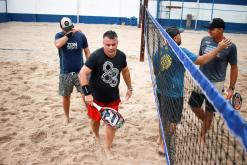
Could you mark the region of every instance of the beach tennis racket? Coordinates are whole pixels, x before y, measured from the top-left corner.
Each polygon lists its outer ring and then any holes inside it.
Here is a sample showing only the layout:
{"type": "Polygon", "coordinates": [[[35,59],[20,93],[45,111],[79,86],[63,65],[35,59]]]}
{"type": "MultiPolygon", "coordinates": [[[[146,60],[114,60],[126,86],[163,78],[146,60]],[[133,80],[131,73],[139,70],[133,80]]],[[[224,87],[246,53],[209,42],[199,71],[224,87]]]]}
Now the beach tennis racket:
{"type": "Polygon", "coordinates": [[[125,121],[121,114],[114,109],[112,108],[106,107],[102,107],[100,106],[95,103],[93,103],[93,106],[99,111],[101,115],[101,119],[108,125],[112,127],[118,129],[116,128],[121,128],[123,125],[125,121]]]}
{"type": "Polygon", "coordinates": [[[230,101],[232,106],[233,106],[234,109],[239,110],[241,109],[242,103],[242,95],[241,97],[240,93],[235,93],[231,99],[230,101]]]}
{"type": "MultiPolygon", "coordinates": [[[[227,99],[232,106],[235,110],[240,110],[242,105],[242,98],[241,94],[236,92],[232,97],[233,98],[227,99]]],[[[227,97],[227,93],[225,93],[224,95],[225,99],[227,97]]]]}

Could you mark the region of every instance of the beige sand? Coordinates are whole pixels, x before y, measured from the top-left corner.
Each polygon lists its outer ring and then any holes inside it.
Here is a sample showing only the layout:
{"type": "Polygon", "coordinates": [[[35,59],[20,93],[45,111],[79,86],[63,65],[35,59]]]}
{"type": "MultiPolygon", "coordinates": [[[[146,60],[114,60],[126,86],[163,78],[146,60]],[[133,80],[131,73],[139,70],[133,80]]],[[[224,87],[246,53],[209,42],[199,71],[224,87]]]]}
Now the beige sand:
{"type": "MultiPolygon", "coordinates": [[[[95,146],[94,141],[88,127],[88,119],[85,108],[78,93],[73,93],[71,103],[71,112],[72,122],[67,126],[62,125],[64,117],[61,102],[61,97],[57,95],[59,67],[57,51],[53,45],[54,35],[59,29],[59,24],[33,23],[5,23],[0,25],[0,48],[17,49],[28,49],[26,50],[0,50],[0,122],[1,126],[0,131],[0,164],[115,164],[143,164],[165,164],[165,159],[156,153],[157,146],[155,142],[157,137],[158,127],[156,113],[148,65],[147,62],[142,63],[138,62],[139,58],[140,29],[134,27],[118,26],[96,25],[79,25],[88,37],[90,48],[92,51],[101,46],[101,41],[102,33],[108,29],[112,29],[118,32],[120,41],[119,46],[127,55],[133,81],[134,93],[133,97],[127,103],[124,99],[126,88],[122,80],[120,87],[121,95],[123,99],[120,111],[126,119],[126,125],[118,131],[113,147],[117,159],[110,161],[106,161],[102,148],[95,146]]],[[[239,82],[237,86],[238,91],[242,92],[243,97],[247,97],[247,72],[246,67],[247,57],[245,53],[247,50],[246,43],[247,35],[228,34],[238,46],[240,70],[239,82]]],[[[200,40],[207,33],[203,32],[189,32],[183,33],[184,41],[184,46],[193,51],[197,52],[200,40]]],[[[246,116],[247,104],[245,103],[242,111],[246,116]]],[[[100,135],[104,135],[103,128],[100,135]]]]}
{"type": "MultiPolygon", "coordinates": [[[[140,29],[134,27],[116,26],[92,25],[80,25],[88,38],[91,51],[102,46],[102,33],[110,28],[118,31],[120,43],[119,48],[126,52],[133,80],[134,94],[131,100],[126,103],[124,99],[121,108],[121,112],[126,119],[126,123],[124,127],[118,131],[113,147],[113,151],[117,158],[113,161],[107,162],[102,148],[95,146],[94,141],[88,127],[88,118],[86,114],[86,110],[78,93],[72,93],[71,112],[72,122],[67,126],[62,125],[64,117],[61,102],[61,98],[58,94],[58,73],[59,75],[58,55],[57,51],[53,44],[55,34],[59,29],[59,24],[11,23],[0,24],[0,48],[31,49],[29,50],[0,50],[0,64],[1,68],[0,79],[0,121],[1,125],[0,132],[0,164],[99,164],[164,164],[165,159],[156,154],[157,123],[152,94],[151,82],[149,74],[149,69],[146,62],[142,63],[138,62],[139,58],[140,29]]],[[[122,80],[121,87],[121,96],[123,99],[126,91],[125,85],[122,80]]],[[[104,135],[103,128],[100,135],[104,135]]]]}

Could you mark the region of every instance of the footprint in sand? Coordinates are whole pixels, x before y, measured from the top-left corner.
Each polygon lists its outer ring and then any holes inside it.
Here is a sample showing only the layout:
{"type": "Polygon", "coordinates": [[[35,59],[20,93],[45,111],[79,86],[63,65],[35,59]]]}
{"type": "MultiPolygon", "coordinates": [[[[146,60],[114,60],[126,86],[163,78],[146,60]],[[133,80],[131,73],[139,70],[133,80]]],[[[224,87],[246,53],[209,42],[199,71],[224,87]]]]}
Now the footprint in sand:
{"type": "Polygon", "coordinates": [[[20,95],[16,93],[18,92],[12,91],[10,93],[11,96],[15,96],[20,95]]]}
{"type": "Polygon", "coordinates": [[[4,112],[3,111],[2,116],[6,116],[11,115],[13,116],[17,114],[14,112],[4,112]]]}
{"type": "Polygon", "coordinates": [[[10,92],[10,90],[14,89],[11,87],[7,87],[7,88],[0,91],[5,92],[10,92]]]}
{"type": "Polygon", "coordinates": [[[56,117],[54,118],[60,118],[65,115],[61,114],[58,114],[54,116],[56,117]]]}
{"type": "Polygon", "coordinates": [[[53,109],[58,108],[62,108],[62,105],[58,104],[56,105],[51,105],[50,108],[53,109]]]}
{"type": "Polygon", "coordinates": [[[50,76],[54,74],[55,73],[57,72],[53,71],[47,71],[46,74],[46,76],[50,76]]]}
{"type": "Polygon", "coordinates": [[[17,135],[17,133],[13,133],[8,135],[2,136],[0,138],[0,145],[4,143],[6,143],[12,140],[15,135],[17,135]]]}
{"type": "Polygon", "coordinates": [[[31,97],[26,95],[22,95],[16,98],[18,100],[27,100],[31,99],[31,97]]]}
{"type": "Polygon", "coordinates": [[[81,141],[81,138],[72,138],[68,140],[70,141],[68,142],[81,141]]]}
{"type": "Polygon", "coordinates": [[[29,110],[23,110],[22,112],[27,113],[25,112],[29,112],[29,110]]]}
{"type": "Polygon", "coordinates": [[[59,156],[55,156],[50,159],[51,162],[55,162],[55,161],[59,160],[59,156]]]}
{"type": "Polygon", "coordinates": [[[33,67],[28,68],[33,71],[37,70],[37,66],[33,66],[33,67]]]}
{"type": "Polygon", "coordinates": [[[3,112],[7,110],[7,108],[0,107],[0,112],[3,112]]]}
{"type": "Polygon", "coordinates": [[[38,143],[46,139],[47,137],[47,133],[44,131],[36,131],[38,132],[34,132],[30,137],[31,141],[35,143],[38,143]]]}
{"type": "Polygon", "coordinates": [[[5,122],[9,121],[9,118],[2,118],[1,121],[1,123],[5,123],[5,122]]]}
{"type": "Polygon", "coordinates": [[[78,159],[78,162],[84,162],[88,160],[95,160],[96,158],[96,157],[88,153],[80,153],[80,155],[78,159]]]}
{"type": "Polygon", "coordinates": [[[56,147],[48,146],[46,147],[42,147],[41,150],[42,155],[47,155],[47,154],[51,153],[51,151],[56,149],[56,147]]]}

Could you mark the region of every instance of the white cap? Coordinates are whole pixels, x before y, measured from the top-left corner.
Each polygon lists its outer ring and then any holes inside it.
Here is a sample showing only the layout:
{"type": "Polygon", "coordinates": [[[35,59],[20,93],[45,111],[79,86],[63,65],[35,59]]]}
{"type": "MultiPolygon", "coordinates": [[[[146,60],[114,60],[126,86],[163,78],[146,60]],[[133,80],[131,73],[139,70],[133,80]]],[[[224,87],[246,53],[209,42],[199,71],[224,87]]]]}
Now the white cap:
{"type": "Polygon", "coordinates": [[[67,31],[73,28],[74,26],[70,18],[66,17],[63,17],[60,22],[60,26],[63,30],[67,31]]]}

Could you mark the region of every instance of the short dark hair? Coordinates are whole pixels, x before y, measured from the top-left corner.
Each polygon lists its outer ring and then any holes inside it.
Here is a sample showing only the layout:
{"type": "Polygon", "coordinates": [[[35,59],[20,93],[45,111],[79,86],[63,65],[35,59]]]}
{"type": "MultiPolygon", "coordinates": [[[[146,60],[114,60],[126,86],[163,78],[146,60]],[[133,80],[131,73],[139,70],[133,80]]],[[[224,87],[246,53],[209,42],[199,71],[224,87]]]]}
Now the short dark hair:
{"type": "Polygon", "coordinates": [[[118,37],[116,32],[115,31],[109,30],[110,31],[106,31],[103,35],[103,39],[104,38],[106,37],[110,39],[114,39],[118,37]]]}

